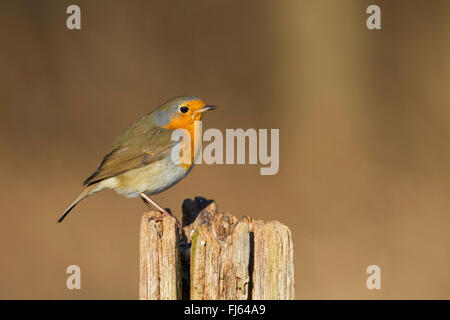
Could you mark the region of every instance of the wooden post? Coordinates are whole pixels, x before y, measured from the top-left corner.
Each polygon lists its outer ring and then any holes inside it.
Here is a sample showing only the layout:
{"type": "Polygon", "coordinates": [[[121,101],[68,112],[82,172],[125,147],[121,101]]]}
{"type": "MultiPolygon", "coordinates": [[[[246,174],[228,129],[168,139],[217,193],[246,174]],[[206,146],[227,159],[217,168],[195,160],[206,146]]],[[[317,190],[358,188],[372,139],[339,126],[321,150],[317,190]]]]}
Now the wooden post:
{"type": "Polygon", "coordinates": [[[295,295],[294,290],[294,279],[293,248],[290,230],[288,227],[276,221],[265,223],[260,221],[253,223],[252,229],[254,236],[254,245],[253,250],[254,254],[253,281],[252,300],[264,300],[268,299],[279,300],[293,300],[295,295]]]}
{"type": "Polygon", "coordinates": [[[153,221],[148,219],[159,214],[152,212],[144,214],[141,224],[140,247],[140,299],[219,299],[242,300],[277,299],[294,299],[294,279],[293,248],[290,229],[276,220],[266,223],[246,217],[239,219],[226,212],[220,212],[215,202],[197,196],[194,200],[188,199],[183,202],[183,233],[180,240],[175,221],[171,218],[165,218],[160,221],[153,221]]]}
{"type": "Polygon", "coordinates": [[[171,217],[166,217],[159,221],[151,220],[161,214],[154,212],[148,212],[143,215],[141,222],[140,237],[140,274],[139,299],[144,300],[174,300],[181,299],[181,274],[180,251],[178,232],[176,224],[171,217]]]}

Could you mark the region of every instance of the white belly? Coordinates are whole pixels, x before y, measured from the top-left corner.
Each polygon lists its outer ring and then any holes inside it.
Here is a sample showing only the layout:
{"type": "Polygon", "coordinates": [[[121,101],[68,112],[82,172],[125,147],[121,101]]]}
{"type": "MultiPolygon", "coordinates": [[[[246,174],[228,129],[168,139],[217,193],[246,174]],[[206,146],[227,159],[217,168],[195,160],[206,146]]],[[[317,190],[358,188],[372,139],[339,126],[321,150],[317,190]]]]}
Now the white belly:
{"type": "Polygon", "coordinates": [[[174,164],[169,155],[166,158],[141,168],[135,169],[120,175],[119,176],[106,179],[100,182],[102,188],[108,188],[113,189],[120,194],[130,198],[138,198],[140,193],[145,192],[149,195],[157,194],[171,187],[181,180],[189,173],[193,166],[192,165],[188,171],[185,167],[174,164]]]}

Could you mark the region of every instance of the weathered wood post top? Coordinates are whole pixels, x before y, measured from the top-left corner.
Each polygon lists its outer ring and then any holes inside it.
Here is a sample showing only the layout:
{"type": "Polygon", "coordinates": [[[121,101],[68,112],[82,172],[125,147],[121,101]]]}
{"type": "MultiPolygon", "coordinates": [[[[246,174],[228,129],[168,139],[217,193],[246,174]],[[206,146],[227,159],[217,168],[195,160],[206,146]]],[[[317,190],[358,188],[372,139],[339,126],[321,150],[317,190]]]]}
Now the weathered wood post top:
{"type": "Polygon", "coordinates": [[[183,202],[183,230],[179,230],[174,219],[168,216],[159,221],[151,220],[160,215],[155,211],[144,213],[141,223],[140,240],[140,272],[139,299],[190,299],[194,300],[201,299],[258,300],[263,299],[294,299],[294,263],[292,238],[289,228],[277,221],[263,222],[247,217],[237,218],[226,212],[220,212],[215,202],[198,196],[194,200],[188,199],[183,202]]]}

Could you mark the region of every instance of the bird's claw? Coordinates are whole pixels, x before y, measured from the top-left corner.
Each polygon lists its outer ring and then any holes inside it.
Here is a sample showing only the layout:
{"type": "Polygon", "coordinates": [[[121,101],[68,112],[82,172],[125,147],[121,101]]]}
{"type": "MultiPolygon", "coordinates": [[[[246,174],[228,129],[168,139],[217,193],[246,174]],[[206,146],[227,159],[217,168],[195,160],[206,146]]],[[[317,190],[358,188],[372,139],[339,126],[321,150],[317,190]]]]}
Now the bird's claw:
{"type": "Polygon", "coordinates": [[[148,223],[153,222],[151,221],[157,222],[161,221],[166,217],[170,217],[174,219],[178,228],[178,232],[180,236],[181,239],[182,235],[182,227],[179,221],[170,211],[170,209],[164,209],[167,211],[163,212],[160,211],[161,215],[160,215],[157,217],[152,217],[148,218],[148,223]]]}

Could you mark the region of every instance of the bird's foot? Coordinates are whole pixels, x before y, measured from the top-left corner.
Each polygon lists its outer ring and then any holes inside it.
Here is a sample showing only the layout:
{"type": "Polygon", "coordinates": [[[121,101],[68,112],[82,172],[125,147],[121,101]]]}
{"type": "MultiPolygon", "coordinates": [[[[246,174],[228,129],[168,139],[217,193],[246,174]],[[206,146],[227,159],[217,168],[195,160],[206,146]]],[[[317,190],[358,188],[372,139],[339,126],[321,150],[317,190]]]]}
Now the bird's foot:
{"type": "Polygon", "coordinates": [[[171,217],[174,219],[175,219],[177,225],[180,233],[181,233],[182,228],[181,224],[177,218],[176,216],[171,213],[170,209],[166,208],[166,209],[161,210],[157,210],[162,214],[160,216],[156,217],[152,217],[148,219],[148,222],[153,221],[157,222],[160,221],[166,217],[171,217]]]}

